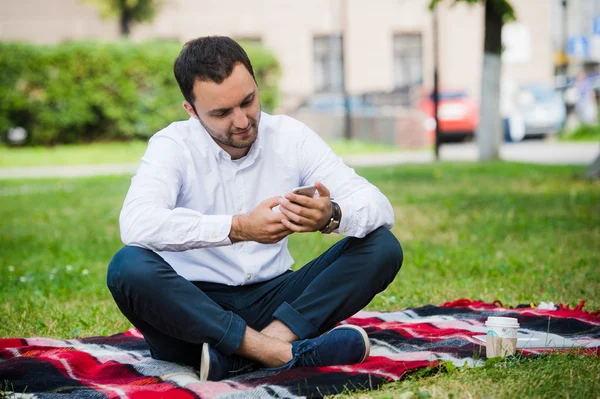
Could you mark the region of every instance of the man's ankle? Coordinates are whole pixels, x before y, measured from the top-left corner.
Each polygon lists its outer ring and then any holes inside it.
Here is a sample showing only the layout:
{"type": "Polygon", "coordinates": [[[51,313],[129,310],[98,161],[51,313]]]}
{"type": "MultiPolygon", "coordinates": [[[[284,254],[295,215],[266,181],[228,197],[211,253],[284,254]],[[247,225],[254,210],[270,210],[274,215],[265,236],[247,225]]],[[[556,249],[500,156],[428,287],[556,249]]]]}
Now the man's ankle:
{"type": "Polygon", "coordinates": [[[269,367],[278,367],[287,363],[292,359],[292,347],[291,343],[286,342],[251,329],[247,327],[244,337],[240,346],[236,352],[239,355],[255,361],[269,367]]]}
{"type": "Polygon", "coordinates": [[[261,330],[261,334],[277,339],[284,342],[290,343],[298,340],[300,338],[294,334],[285,324],[278,320],[273,320],[268,326],[261,330]]]}
{"type": "Polygon", "coordinates": [[[292,344],[285,342],[281,342],[281,345],[277,345],[274,347],[269,348],[269,350],[265,351],[264,365],[268,367],[280,367],[290,362],[293,358],[292,351],[292,344]]]}

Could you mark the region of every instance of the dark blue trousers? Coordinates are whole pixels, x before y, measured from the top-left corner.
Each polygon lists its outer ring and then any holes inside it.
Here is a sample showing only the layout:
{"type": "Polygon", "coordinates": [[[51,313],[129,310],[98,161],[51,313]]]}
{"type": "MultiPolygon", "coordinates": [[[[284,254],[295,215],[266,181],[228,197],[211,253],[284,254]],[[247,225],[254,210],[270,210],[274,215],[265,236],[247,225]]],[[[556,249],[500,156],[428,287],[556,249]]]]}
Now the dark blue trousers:
{"type": "Polygon", "coordinates": [[[393,280],[402,265],[403,255],[400,244],[391,232],[383,227],[362,238],[345,238],[297,271],[289,271],[269,281],[243,286],[229,286],[221,284],[189,281],[177,274],[171,266],[153,251],[126,245],[114,256],[108,268],[107,285],[121,311],[144,336],[154,358],[195,366],[199,365],[202,342],[207,342],[222,353],[231,354],[239,348],[247,325],[259,331],[277,318],[301,339],[314,337],[328,330],[365,307],[376,294],[384,290],[393,280]]]}

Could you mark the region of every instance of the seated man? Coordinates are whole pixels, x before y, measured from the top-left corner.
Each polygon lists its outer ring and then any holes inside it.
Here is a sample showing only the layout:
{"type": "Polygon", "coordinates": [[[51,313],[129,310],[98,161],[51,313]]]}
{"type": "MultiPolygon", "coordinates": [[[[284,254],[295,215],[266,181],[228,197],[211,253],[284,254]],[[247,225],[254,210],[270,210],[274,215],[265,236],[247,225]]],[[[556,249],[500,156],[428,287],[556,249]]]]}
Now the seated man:
{"type": "Polygon", "coordinates": [[[120,310],[143,335],[154,358],[199,367],[201,380],[219,380],[256,367],[283,369],[294,367],[360,363],[370,354],[367,334],[357,326],[334,326],[360,310],[391,283],[401,267],[403,256],[401,246],[390,231],[395,217],[386,196],[344,164],[316,134],[300,122],[285,116],[274,116],[261,112],[259,93],[249,59],[243,49],[228,37],[205,37],[187,42],[174,64],[174,74],[185,99],[183,105],[191,119],[173,123],[152,137],[131,184],[119,219],[124,247],[114,256],[108,268],[107,284],[120,310]],[[289,270],[293,262],[287,248],[287,237],[293,233],[316,232],[327,234],[335,232],[348,236],[297,271],[289,270]],[[295,187],[315,184],[318,195],[312,197],[291,193],[295,187]]]}

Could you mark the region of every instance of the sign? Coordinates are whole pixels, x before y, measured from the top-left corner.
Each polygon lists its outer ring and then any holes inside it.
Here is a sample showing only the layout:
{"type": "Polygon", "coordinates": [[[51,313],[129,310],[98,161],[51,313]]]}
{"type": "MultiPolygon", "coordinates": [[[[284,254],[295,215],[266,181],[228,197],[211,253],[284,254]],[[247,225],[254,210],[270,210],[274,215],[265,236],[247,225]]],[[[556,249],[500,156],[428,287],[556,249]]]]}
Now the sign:
{"type": "Polygon", "coordinates": [[[516,23],[505,24],[501,33],[501,38],[504,49],[502,53],[502,62],[509,64],[522,64],[530,62],[532,54],[531,37],[529,29],[525,24],[516,23]]]}
{"type": "Polygon", "coordinates": [[[600,17],[597,16],[593,18],[593,35],[596,36],[600,36],[600,17]]]}
{"type": "Polygon", "coordinates": [[[567,50],[570,57],[582,59],[589,58],[590,54],[590,49],[588,37],[579,35],[581,36],[573,36],[569,38],[568,43],[567,50]]]}

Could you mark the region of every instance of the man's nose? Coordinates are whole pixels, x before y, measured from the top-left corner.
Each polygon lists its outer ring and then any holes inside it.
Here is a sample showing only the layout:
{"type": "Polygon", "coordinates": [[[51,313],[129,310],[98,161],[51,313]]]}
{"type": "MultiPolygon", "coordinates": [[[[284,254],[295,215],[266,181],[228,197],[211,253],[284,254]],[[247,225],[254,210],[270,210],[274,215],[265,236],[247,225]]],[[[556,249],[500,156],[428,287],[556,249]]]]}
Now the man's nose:
{"type": "Polygon", "coordinates": [[[239,107],[238,107],[233,110],[233,121],[234,127],[238,128],[239,129],[244,129],[248,127],[248,118],[244,111],[239,107]]]}

